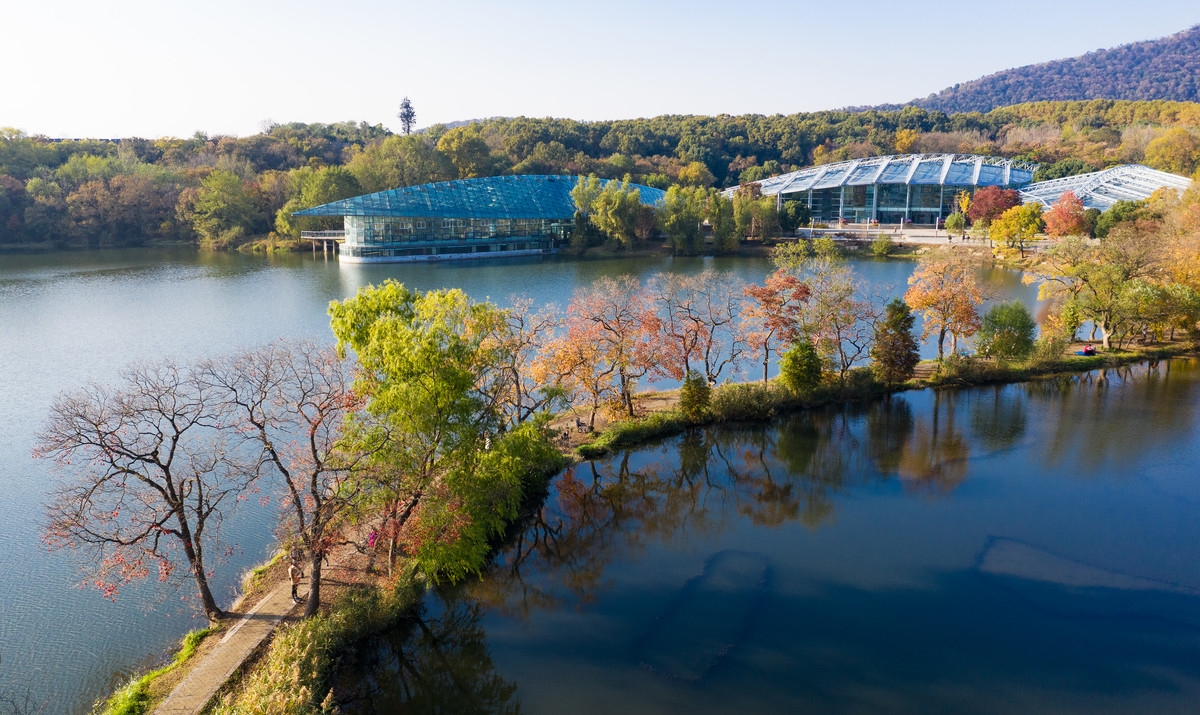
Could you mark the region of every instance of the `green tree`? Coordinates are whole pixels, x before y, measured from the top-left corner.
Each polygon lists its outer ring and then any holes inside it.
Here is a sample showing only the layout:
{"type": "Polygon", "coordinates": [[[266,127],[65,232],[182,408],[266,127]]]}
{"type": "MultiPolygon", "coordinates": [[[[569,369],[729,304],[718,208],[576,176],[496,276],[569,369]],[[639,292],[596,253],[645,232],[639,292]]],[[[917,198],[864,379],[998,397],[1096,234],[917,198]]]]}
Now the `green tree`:
{"type": "Polygon", "coordinates": [[[402,130],[404,135],[410,135],[415,124],[416,113],[409,98],[406,95],[402,100],[397,116],[401,122],[402,130]]]}
{"type": "Polygon", "coordinates": [[[414,292],[391,280],[380,286],[361,289],[355,297],[330,305],[331,324],[340,350],[353,349],[361,368],[356,391],[366,397],[366,419],[355,427],[350,438],[359,450],[377,454],[379,490],[386,518],[385,530],[395,546],[403,543],[426,574],[455,580],[482,567],[490,540],[514,514],[520,501],[519,454],[537,448],[540,430],[525,424],[501,438],[497,434],[504,416],[479,388],[493,381],[498,362],[486,338],[504,317],[494,305],[472,303],[461,290],[414,292]],[[484,452],[489,441],[496,453],[484,452]]]}
{"type": "Polygon", "coordinates": [[[702,225],[706,212],[707,192],[702,189],[673,186],[668,189],[662,205],[658,208],[658,219],[676,255],[693,255],[703,250],[704,236],[702,225]]]}
{"type": "Polygon", "coordinates": [[[689,370],[681,386],[679,400],[679,410],[689,422],[696,423],[701,421],[708,409],[711,399],[711,387],[705,377],[698,370],[689,370]]]}
{"type": "Polygon", "coordinates": [[[1143,200],[1126,201],[1121,200],[1115,202],[1111,207],[1100,214],[1096,219],[1094,233],[1097,238],[1105,238],[1116,225],[1127,222],[1134,222],[1147,216],[1147,202],[1143,200]]]}
{"type": "Polygon", "coordinates": [[[965,235],[967,230],[967,225],[965,216],[961,213],[956,211],[948,216],[945,220],[944,227],[948,234],[952,236],[957,235],[961,237],[965,235]]]}
{"type": "Polygon", "coordinates": [[[458,170],[446,155],[439,151],[429,137],[422,135],[393,136],[351,152],[345,167],[356,179],[362,192],[371,193],[407,186],[448,180],[458,178],[458,170]]]}
{"type": "Polygon", "coordinates": [[[438,140],[437,149],[448,157],[458,171],[458,178],[464,179],[493,175],[490,151],[477,123],[449,130],[438,140]]]}
{"type": "Polygon", "coordinates": [[[715,181],[715,177],[704,163],[697,161],[693,161],[680,169],[678,182],[686,186],[699,187],[707,187],[712,186],[715,181]]]}
{"type": "Polygon", "coordinates": [[[820,382],[822,370],[822,361],[815,346],[809,340],[800,340],[794,344],[781,355],[780,362],[780,380],[791,391],[796,394],[805,394],[811,392],[820,382]]]}
{"type": "Polygon", "coordinates": [[[721,192],[714,190],[709,192],[705,209],[705,217],[712,229],[714,245],[719,252],[731,252],[736,251],[740,243],[733,202],[721,192]]]}
{"type": "Polygon", "coordinates": [[[200,237],[202,246],[217,249],[238,245],[259,219],[255,197],[251,190],[242,179],[232,172],[217,170],[204,177],[195,193],[181,195],[179,210],[180,217],[189,223],[200,237]]]}
{"type": "Polygon", "coordinates": [[[980,354],[1002,360],[1017,360],[1027,358],[1033,350],[1037,325],[1027,308],[1018,300],[994,305],[983,316],[977,338],[980,354]]]}
{"type": "Polygon", "coordinates": [[[878,380],[889,385],[899,384],[911,378],[919,359],[919,347],[914,331],[915,318],[906,302],[897,297],[887,305],[883,319],[875,325],[874,341],[871,350],[872,370],[878,380]]]}

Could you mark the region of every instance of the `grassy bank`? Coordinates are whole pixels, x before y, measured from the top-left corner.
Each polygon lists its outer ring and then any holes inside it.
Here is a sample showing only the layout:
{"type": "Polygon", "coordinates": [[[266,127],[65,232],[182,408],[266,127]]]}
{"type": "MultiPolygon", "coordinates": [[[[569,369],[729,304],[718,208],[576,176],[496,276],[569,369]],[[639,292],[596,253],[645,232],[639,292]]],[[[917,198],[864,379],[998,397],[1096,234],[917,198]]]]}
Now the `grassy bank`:
{"type": "Polygon", "coordinates": [[[1007,364],[973,358],[948,359],[940,365],[933,360],[921,364],[928,377],[915,378],[899,385],[889,386],[877,382],[868,368],[856,368],[849,373],[845,383],[825,382],[807,394],[794,394],[777,381],[727,384],[714,389],[709,407],[698,420],[690,421],[678,410],[671,408],[656,410],[640,417],[613,422],[574,450],[579,458],[592,459],[651,440],[677,434],[692,426],[744,421],[766,421],[783,414],[843,402],[874,399],[890,393],[916,389],[958,387],[1018,382],[1121,366],[1145,361],[1197,355],[1197,347],[1191,343],[1178,343],[1172,345],[1108,351],[1094,356],[1068,355],[1058,359],[1007,364]]]}
{"type": "Polygon", "coordinates": [[[180,667],[193,656],[203,640],[215,632],[216,628],[207,628],[188,632],[181,641],[180,648],[167,665],[140,676],[134,678],[105,701],[99,702],[93,709],[93,713],[100,715],[142,715],[149,712],[153,701],[151,690],[156,681],[180,667]]]}

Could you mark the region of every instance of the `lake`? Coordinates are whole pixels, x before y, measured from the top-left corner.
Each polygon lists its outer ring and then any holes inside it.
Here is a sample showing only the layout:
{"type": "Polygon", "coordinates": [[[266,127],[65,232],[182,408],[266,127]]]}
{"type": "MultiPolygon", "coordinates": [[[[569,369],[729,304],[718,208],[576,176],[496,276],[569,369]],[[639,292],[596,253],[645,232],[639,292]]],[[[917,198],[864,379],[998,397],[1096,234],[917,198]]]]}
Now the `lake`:
{"type": "MultiPolygon", "coordinates": [[[[28,693],[51,712],[86,712],[92,702],[140,668],[159,662],[183,633],[202,624],[184,598],[188,592],[164,592],[155,581],[124,588],[115,602],[105,601],[94,588],[79,588],[79,564],[68,554],[46,552],[39,533],[47,491],[54,481],[48,466],[29,458],[35,435],[56,392],[93,382],[110,383],[129,362],[168,356],[188,360],[284,337],[331,341],[325,310],[329,301],[353,295],[359,287],[393,277],[416,289],[459,287],[476,299],[490,298],[503,304],[515,292],[564,306],[573,288],[603,275],[650,274],[659,271],[695,272],[711,267],[736,272],[747,280],[760,281],[772,268],[767,259],[657,258],[596,260],[506,259],[492,261],[351,266],[304,254],[271,257],[199,253],[186,249],[134,249],[115,251],[0,256],[0,485],[0,600],[6,611],[0,622],[0,692],[28,693]]],[[[218,569],[213,584],[222,603],[230,602],[241,573],[270,554],[274,511],[245,506],[226,523],[225,534],[232,551],[218,569]]],[[[912,261],[864,261],[854,264],[865,281],[903,291],[912,261]]],[[[1036,292],[1010,271],[991,271],[988,278],[1001,297],[1017,297],[1032,304],[1036,292]]]]}
{"type": "Polygon", "coordinates": [[[354,713],[417,712],[628,713],[930,713],[1192,713],[1200,693],[1200,360],[1179,360],[1019,385],[905,393],[868,405],[851,405],[798,414],[769,425],[728,426],[701,430],[571,468],[555,479],[547,502],[478,582],[430,596],[418,618],[372,640],[343,674],[336,695],[354,713]]]}

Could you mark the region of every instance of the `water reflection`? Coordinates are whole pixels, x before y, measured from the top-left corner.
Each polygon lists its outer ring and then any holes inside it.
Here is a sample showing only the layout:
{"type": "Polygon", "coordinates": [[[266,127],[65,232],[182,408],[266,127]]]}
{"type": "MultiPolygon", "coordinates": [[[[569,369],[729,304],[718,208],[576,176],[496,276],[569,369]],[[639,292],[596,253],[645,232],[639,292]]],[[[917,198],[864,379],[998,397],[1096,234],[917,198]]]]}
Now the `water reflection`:
{"type": "Polygon", "coordinates": [[[347,674],[354,674],[335,685],[334,695],[342,711],[349,713],[449,713],[472,715],[520,713],[520,702],[514,697],[518,686],[499,675],[488,651],[485,633],[480,623],[482,606],[460,597],[452,591],[420,607],[393,630],[371,638],[344,667],[347,674]],[[440,612],[430,614],[429,604],[438,607],[440,612]]]}
{"type": "MultiPolygon", "coordinates": [[[[1200,363],[1184,360],[1023,384],[893,395],[890,399],[798,414],[775,423],[696,430],[665,442],[568,469],[557,478],[544,505],[498,554],[482,580],[430,600],[436,616],[422,615],[379,643],[347,673],[345,694],[423,711],[548,712],[794,710],[927,712],[933,702],[957,711],[1138,711],[1151,701],[1163,711],[1184,710],[1200,690],[1200,633],[1194,602],[1200,583],[1194,544],[1200,542],[1193,502],[1170,501],[1156,487],[1171,470],[1159,457],[1200,447],[1197,429],[1200,363]]],[[[1195,496],[1194,478],[1173,488],[1195,496]]]]}

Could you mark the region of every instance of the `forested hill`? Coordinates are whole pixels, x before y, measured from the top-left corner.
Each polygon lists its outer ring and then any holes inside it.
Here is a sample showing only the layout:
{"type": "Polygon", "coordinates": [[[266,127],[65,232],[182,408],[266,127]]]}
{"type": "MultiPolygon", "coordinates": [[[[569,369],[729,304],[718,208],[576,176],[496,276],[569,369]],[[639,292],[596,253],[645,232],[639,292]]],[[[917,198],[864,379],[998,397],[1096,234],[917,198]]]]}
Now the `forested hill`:
{"type": "Polygon", "coordinates": [[[980,111],[987,112],[994,108],[1026,102],[1099,99],[1200,101],[1200,25],[1162,39],[1134,43],[1110,49],[1091,52],[1081,56],[1006,70],[949,88],[923,99],[914,100],[911,104],[948,113],[980,111]]]}

